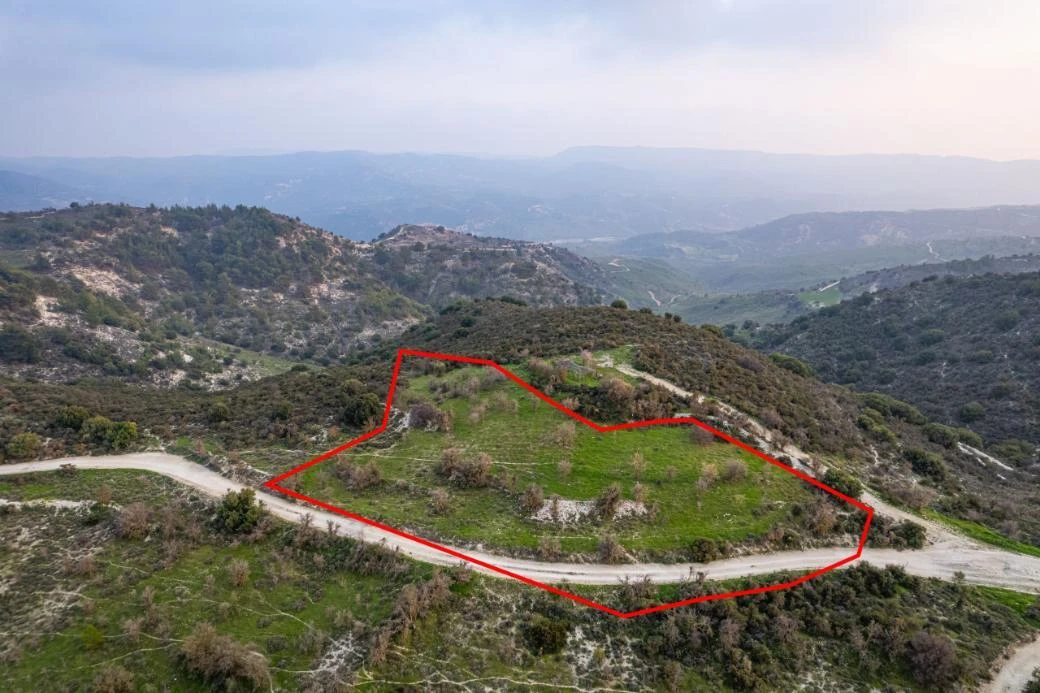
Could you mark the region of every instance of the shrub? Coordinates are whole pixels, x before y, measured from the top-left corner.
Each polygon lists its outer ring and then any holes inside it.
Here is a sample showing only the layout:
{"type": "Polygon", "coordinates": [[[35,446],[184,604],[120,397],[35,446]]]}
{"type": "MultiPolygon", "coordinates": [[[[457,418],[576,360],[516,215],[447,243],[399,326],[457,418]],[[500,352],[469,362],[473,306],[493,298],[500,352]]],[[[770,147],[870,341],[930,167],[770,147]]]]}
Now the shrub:
{"type": "Polygon", "coordinates": [[[443,515],[450,511],[451,507],[451,499],[450,494],[444,489],[440,488],[436,488],[431,491],[431,509],[436,514],[443,515]]]}
{"type": "Polygon", "coordinates": [[[954,429],[937,423],[929,423],[923,429],[923,431],[931,442],[941,445],[948,448],[952,448],[959,440],[958,432],[954,429]]]}
{"type": "Polygon", "coordinates": [[[218,507],[215,522],[217,529],[230,533],[243,533],[251,531],[258,525],[263,514],[262,506],[256,499],[253,489],[245,488],[240,491],[227,491],[218,507]]]}
{"type": "Polygon", "coordinates": [[[829,467],[822,478],[823,483],[840,492],[852,498],[859,498],[862,492],[863,487],[859,480],[853,476],[834,467],[829,467]]]}
{"type": "Polygon", "coordinates": [[[432,431],[448,431],[450,427],[449,421],[447,415],[431,403],[427,402],[419,402],[411,407],[409,414],[409,428],[432,431]]]}
{"type": "Polygon", "coordinates": [[[723,479],[728,482],[740,481],[746,478],[747,474],[747,466],[744,461],[736,459],[731,459],[726,461],[723,473],[723,479]]]}
{"type": "Polygon", "coordinates": [[[525,491],[521,498],[521,506],[526,513],[535,513],[544,505],[544,492],[541,486],[532,483],[525,491]]]}
{"type": "Polygon", "coordinates": [[[955,648],[947,637],[930,633],[926,631],[919,631],[908,641],[906,653],[914,678],[923,686],[939,689],[944,688],[957,679],[959,672],[958,656],[955,648]]]}
{"type": "Polygon", "coordinates": [[[55,424],[61,427],[71,429],[76,431],[80,430],[84,423],[91,415],[89,410],[84,407],[72,405],[64,407],[55,417],[55,424]]]}
{"type": "Polygon", "coordinates": [[[626,310],[629,306],[625,300],[619,298],[611,302],[610,307],[618,309],[626,310]]]}
{"type": "Polygon", "coordinates": [[[531,621],[524,627],[523,632],[524,640],[529,650],[534,654],[540,656],[559,653],[564,649],[568,636],[570,625],[567,620],[550,618],[540,615],[535,615],[531,621]]]}
{"type": "Polygon", "coordinates": [[[30,432],[22,432],[13,436],[6,446],[5,449],[8,456],[15,459],[28,459],[37,457],[42,449],[42,440],[37,434],[30,432]]]}
{"type": "Polygon", "coordinates": [[[92,693],[131,693],[135,690],[133,673],[117,665],[107,665],[100,670],[93,680],[91,687],[92,693]]]}
{"type": "Polygon", "coordinates": [[[250,651],[247,647],[228,636],[218,635],[213,626],[207,623],[201,623],[185,640],[181,648],[181,658],[186,668],[191,672],[210,684],[231,689],[237,684],[243,684],[255,688],[259,688],[270,679],[266,658],[257,652],[250,651]]]}
{"type": "Polygon", "coordinates": [[[808,378],[814,375],[813,369],[806,363],[790,355],[779,353],[772,353],[770,358],[775,364],[800,376],[808,378]]]}
{"type": "Polygon", "coordinates": [[[372,418],[378,415],[381,405],[379,397],[370,391],[349,397],[342,413],[341,418],[344,423],[351,426],[363,426],[372,418]]]}
{"type": "Polygon", "coordinates": [[[613,483],[604,490],[596,500],[594,506],[596,515],[603,521],[608,521],[613,518],[621,501],[621,491],[620,487],[617,483],[613,483]]]}
{"type": "Polygon", "coordinates": [[[910,448],[904,451],[904,457],[909,461],[914,472],[937,482],[944,480],[946,475],[946,468],[940,457],[934,453],[914,448],[910,448]]]}
{"type": "Polygon", "coordinates": [[[250,569],[248,561],[237,559],[231,562],[228,567],[229,578],[232,585],[237,588],[243,587],[248,581],[250,569]]]}
{"type": "Polygon", "coordinates": [[[147,535],[150,523],[149,511],[143,503],[137,502],[122,509],[119,514],[118,523],[118,533],[120,537],[127,539],[142,539],[147,535]]]}
{"type": "Polygon", "coordinates": [[[574,423],[570,421],[566,421],[557,427],[554,437],[556,444],[562,447],[569,448],[573,445],[576,439],[576,427],[574,423]]]}
{"type": "Polygon", "coordinates": [[[696,445],[707,445],[711,443],[715,440],[715,436],[709,431],[697,425],[692,425],[690,428],[689,437],[691,442],[696,445]]]}
{"type": "Polygon", "coordinates": [[[965,423],[970,423],[984,418],[986,413],[985,407],[979,401],[972,401],[963,405],[958,411],[958,418],[965,423]]]}
{"type": "Polygon", "coordinates": [[[600,539],[597,551],[599,557],[601,561],[612,564],[619,563],[625,560],[626,554],[624,548],[613,535],[606,535],[600,539]]]}

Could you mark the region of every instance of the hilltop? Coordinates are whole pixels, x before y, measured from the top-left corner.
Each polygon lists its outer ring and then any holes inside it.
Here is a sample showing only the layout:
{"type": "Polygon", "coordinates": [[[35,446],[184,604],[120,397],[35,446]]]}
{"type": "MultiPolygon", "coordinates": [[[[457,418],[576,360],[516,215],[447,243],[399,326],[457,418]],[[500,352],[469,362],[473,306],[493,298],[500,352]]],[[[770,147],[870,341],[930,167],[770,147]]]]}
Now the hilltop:
{"type": "Polygon", "coordinates": [[[610,276],[602,267],[565,249],[552,246],[470,234],[430,225],[402,225],[378,237],[371,245],[371,256],[378,277],[414,300],[440,308],[462,298],[507,295],[535,306],[592,305],[603,303],[606,296],[603,289],[611,286],[610,276]]]}

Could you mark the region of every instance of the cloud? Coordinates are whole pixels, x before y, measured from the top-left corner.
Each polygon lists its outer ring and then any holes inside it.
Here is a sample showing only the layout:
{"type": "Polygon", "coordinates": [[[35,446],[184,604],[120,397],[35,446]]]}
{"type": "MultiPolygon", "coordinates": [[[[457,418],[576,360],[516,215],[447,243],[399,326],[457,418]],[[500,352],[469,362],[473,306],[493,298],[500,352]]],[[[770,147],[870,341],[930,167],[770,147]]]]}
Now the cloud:
{"type": "Polygon", "coordinates": [[[152,3],[83,1],[22,3],[0,13],[0,71],[8,101],[0,151],[11,154],[178,154],[241,148],[406,150],[541,154],[580,144],[694,146],[816,152],[913,151],[1008,157],[1040,155],[1040,99],[1029,86],[1040,79],[1035,37],[1040,21],[1032,0],[894,2],[732,0],[728,2],[536,0],[520,3],[421,1],[322,2],[225,4],[187,0],[158,9],[152,3]]]}

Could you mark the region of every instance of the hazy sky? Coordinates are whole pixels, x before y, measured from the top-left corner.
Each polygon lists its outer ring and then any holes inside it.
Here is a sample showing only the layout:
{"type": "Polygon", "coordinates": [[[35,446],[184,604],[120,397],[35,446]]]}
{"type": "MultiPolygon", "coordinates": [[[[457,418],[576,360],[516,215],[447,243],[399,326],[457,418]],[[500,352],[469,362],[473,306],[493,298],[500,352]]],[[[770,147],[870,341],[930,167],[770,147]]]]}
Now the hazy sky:
{"type": "Polygon", "coordinates": [[[253,0],[231,3],[218,0],[0,0],[0,155],[168,155],[242,150],[363,149],[378,151],[442,151],[503,154],[545,154],[582,144],[712,147],[812,153],[905,152],[970,155],[1003,159],[1040,157],[1040,0],[516,0],[512,2],[427,0],[253,0]]]}

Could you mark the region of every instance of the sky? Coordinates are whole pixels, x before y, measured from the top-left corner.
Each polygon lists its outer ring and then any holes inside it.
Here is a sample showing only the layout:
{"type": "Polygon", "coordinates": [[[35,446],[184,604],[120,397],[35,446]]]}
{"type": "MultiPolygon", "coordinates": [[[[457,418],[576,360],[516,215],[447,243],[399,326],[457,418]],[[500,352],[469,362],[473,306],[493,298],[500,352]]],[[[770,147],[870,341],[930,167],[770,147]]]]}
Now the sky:
{"type": "Polygon", "coordinates": [[[582,145],[692,147],[812,153],[921,153],[1005,159],[1040,158],[1040,5],[1036,0],[549,0],[282,0],[149,2],[145,0],[0,0],[0,156],[140,156],[351,149],[539,156],[582,145]]]}

